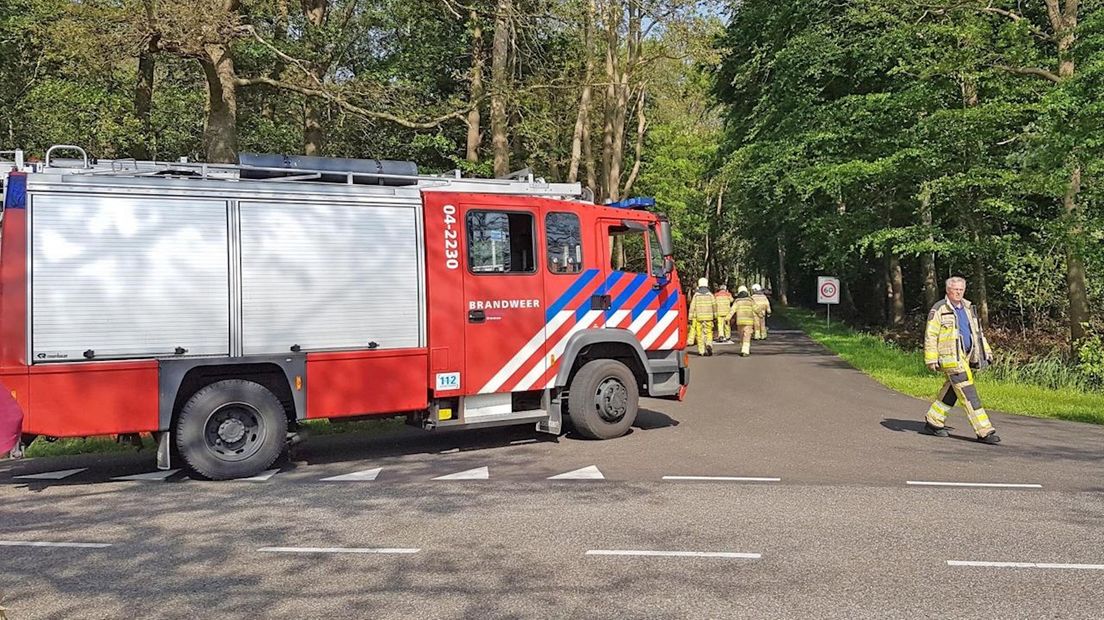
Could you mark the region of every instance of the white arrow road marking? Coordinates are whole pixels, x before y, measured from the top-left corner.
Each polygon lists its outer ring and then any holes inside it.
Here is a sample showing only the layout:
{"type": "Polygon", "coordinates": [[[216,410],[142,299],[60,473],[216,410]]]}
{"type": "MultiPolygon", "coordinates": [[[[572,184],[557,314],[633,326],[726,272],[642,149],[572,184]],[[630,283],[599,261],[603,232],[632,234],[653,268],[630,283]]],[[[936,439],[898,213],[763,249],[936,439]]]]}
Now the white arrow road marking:
{"type": "Polygon", "coordinates": [[[102,543],[62,542],[24,541],[6,540],[0,540],[0,546],[42,547],[88,548],[95,549],[110,547],[112,544],[102,543]]]}
{"type": "Polygon", "coordinates": [[[382,467],[371,469],[320,479],[323,481],[375,481],[382,469],[382,467]]]}
{"type": "Polygon", "coordinates": [[[236,481],[247,482],[263,482],[268,480],[281,471],[278,469],[271,469],[255,476],[244,478],[235,479],[236,481]]]}
{"type": "Polygon", "coordinates": [[[486,466],[433,478],[433,480],[482,480],[489,479],[489,468],[486,466]]]}
{"type": "Polygon", "coordinates": [[[81,472],[86,471],[87,468],[79,468],[75,469],[61,470],[50,472],[46,472],[37,474],[23,475],[14,477],[15,479],[38,480],[60,480],[74,475],[81,472]]]}
{"type": "Polygon", "coordinates": [[[1006,568],[1028,568],[1051,569],[1092,570],[1104,570],[1104,564],[1070,564],[1048,563],[1010,562],[964,561],[948,560],[947,565],[952,566],[987,567],[1006,568]]]}
{"type": "Polygon", "coordinates": [[[761,554],[755,553],[713,552],[681,551],[629,550],[587,550],[586,556],[645,556],[668,557],[690,557],[713,558],[742,559],[761,559],[761,554]]]}
{"type": "Polygon", "coordinates": [[[133,475],[117,477],[112,478],[111,480],[122,481],[163,481],[180,471],[177,469],[172,469],[170,470],[165,470],[133,475]]]}
{"type": "Polygon", "coordinates": [[[600,470],[594,465],[557,475],[552,476],[547,479],[551,480],[589,480],[606,479],[600,470]]]}
{"type": "Polygon", "coordinates": [[[266,547],[257,549],[259,552],[276,553],[317,553],[340,554],[346,553],[355,554],[415,554],[421,551],[417,548],[347,548],[307,547],[266,547]]]}

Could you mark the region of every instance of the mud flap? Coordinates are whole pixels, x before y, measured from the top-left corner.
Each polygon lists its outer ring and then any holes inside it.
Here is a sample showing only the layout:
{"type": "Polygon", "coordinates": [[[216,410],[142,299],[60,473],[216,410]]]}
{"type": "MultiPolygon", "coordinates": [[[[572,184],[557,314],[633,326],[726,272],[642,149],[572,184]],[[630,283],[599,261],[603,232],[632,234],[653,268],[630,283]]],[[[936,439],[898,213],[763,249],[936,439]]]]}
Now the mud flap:
{"type": "Polygon", "coordinates": [[[158,470],[167,470],[171,469],[171,433],[168,431],[163,431],[152,433],[157,444],[157,456],[156,461],[158,470]]]}
{"type": "Polygon", "coordinates": [[[535,425],[535,429],[539,432],[551,434],[558,436],[561,432],[562,428],[562,421],[561,406],[562,400],[559,394],[552,398],[552,390],[545,390],[542,399],[542,403],[544,410],[548,412],[548,416],[546,420],[539,422],[535,425]]]}

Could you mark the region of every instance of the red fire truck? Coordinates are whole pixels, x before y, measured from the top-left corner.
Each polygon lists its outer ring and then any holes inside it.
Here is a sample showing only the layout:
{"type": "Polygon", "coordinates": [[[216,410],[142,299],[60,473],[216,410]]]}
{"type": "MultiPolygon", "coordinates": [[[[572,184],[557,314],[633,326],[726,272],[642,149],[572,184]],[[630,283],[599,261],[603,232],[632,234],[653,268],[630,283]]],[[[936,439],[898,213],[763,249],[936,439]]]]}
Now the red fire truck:
{"type": "Polygon", "coordinates": [[[427,429],[533,423],[538,431],[558,434],[565,414],[580,435],[614,439],[628,431],[637,414],[639,396],[682,399],[689,379],[685,349],[686,309],[674,266],[670,224],[642,198],[600,207],[578,184],[548,183],[527,175],[503,180],[420,175],[409,162],[245,155],[239,165],[90,160],[79,148],[53,147],[41,163],[10,162],[0,166],[4,194],[0,246],[0,380],[24,408],[24,438],[153,433],[159,468],[183,465],[203,477],[222,479],[256,475],[276,461],[303,420],[398,414],[427,429]],[[57,159],[58,149],[70,149],[80,158],[57,159]]]}

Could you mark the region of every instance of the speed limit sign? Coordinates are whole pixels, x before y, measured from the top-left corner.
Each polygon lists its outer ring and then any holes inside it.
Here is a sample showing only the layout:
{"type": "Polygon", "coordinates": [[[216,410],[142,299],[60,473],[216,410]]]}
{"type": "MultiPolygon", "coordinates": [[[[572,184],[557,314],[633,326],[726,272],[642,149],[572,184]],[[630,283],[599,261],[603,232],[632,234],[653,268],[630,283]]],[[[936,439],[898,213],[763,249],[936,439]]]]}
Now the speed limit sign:
{"type": "Polygon", "coordinates": [[[824,276],[819,276],[817,284],[817,304],[839,304],[840,286],[839,279],[834,277],[824,276]]]}

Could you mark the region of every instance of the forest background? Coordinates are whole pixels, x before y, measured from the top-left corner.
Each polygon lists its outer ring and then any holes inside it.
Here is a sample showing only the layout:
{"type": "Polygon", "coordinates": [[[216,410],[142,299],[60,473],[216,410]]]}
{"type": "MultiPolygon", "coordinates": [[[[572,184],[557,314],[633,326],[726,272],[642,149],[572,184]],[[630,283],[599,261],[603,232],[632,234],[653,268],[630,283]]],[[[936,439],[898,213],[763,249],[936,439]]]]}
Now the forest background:
{"type": "Polygon", "coordinates": [[[757,280],[771,287],[777,303],[810,305],[817,275],[836,275],[844,282],[839,315],[905,349],[917,347],[921,322],[950,274],[963,276],[1005,364],[1051,368],[1089,390],[1104,388],[1104,182],[1104,0],[301,0],[3,0],[0,4],[0,148],[22,148],[39,157],[51,143],[79,144],[96,156],[233,161],[243,151],[415,160],[426,173],[454,169],[496,177],[524,167],[549,180],[579,180],[603,200],[651,194],[675,223],[680,270],[688,283],[701,276],[733,286],[757,280]]]}

